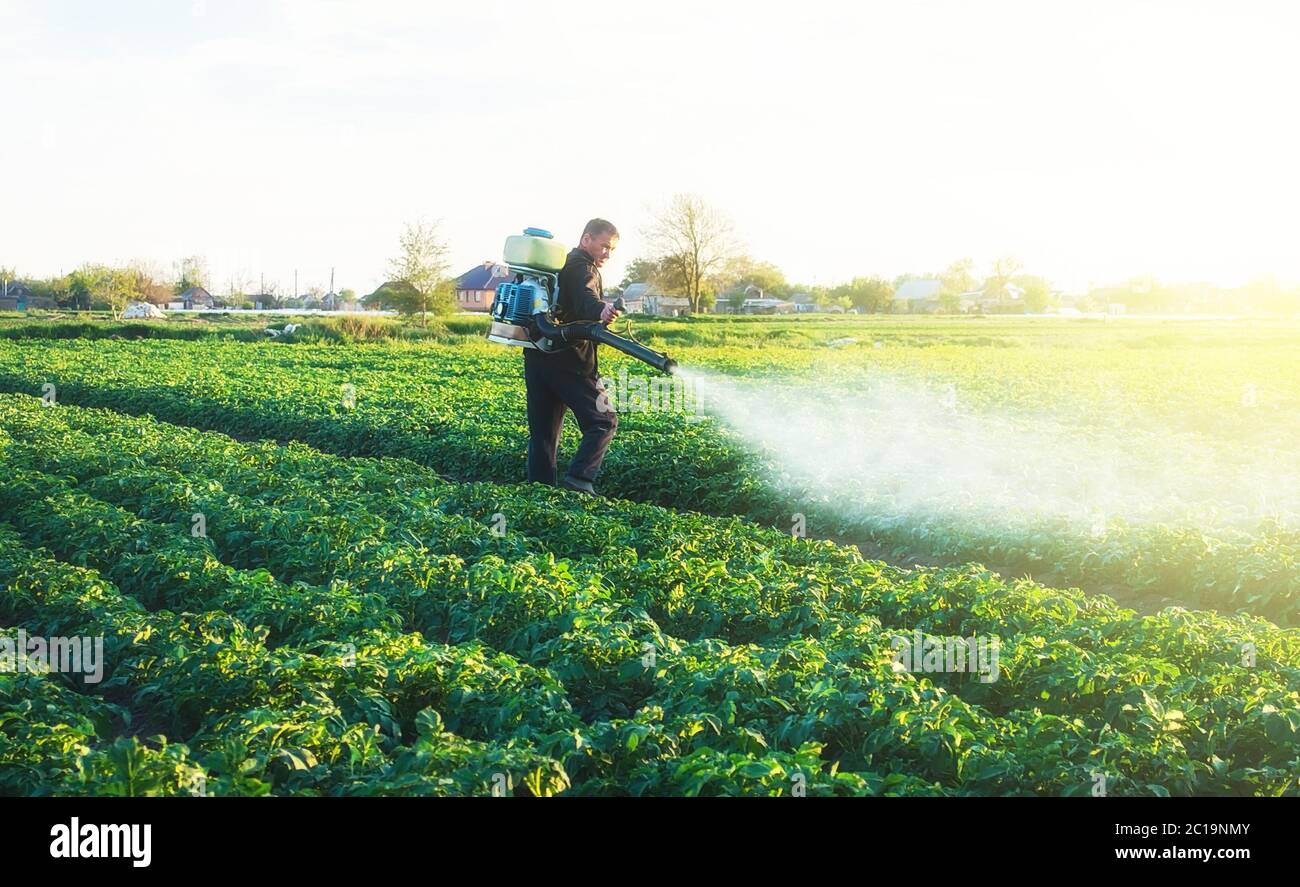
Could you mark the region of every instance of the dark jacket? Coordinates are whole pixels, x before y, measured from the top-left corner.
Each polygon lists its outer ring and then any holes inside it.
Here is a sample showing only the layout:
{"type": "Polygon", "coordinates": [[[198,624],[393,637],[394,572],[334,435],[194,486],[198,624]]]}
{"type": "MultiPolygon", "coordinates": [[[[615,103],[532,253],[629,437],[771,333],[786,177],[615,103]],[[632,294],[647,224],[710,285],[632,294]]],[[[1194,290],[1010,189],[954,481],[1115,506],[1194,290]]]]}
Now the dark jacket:
{"type": "MultiPolygon", "coordinates": [[[[556,302],[555,319],[560,323],[579,321],[599,321],[604,306],[602,278],[593,258],[583,249],[576,247],[568,253],[565,265],[559,275],[559,294],[556,302]]],[[[525,360],[544,362],[547,368],[598,378],[597,342],[580,341],[567,348],[547,355],[530,348],[524,350],[525,360]]]]}

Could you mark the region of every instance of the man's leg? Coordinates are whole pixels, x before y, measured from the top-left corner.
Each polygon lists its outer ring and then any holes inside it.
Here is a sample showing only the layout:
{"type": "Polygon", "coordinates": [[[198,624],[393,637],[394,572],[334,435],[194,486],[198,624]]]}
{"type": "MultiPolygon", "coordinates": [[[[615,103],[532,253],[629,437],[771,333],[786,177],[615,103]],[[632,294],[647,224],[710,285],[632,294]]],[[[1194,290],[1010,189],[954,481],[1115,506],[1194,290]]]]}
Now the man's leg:
{"type": "Polygon", "coordinates": [[[546,370],[536,362],[525,360],[524,372],[527,396],[527,414],[530,433],[527,462],[527,481],[556,485],[556,453],[563,425],[565,405],[555,394],[548,382],[546,370]]]}
{"type": "Polygon", "coordinates": [[[579,480],[594,482],[600,470],[604,457],[618,426],[618,417],[598,380],[593,377],[568,375],[559,391],[566,405],[572,410],[582,432],[581,442],[568,468],[568,475],[579,480]]]}

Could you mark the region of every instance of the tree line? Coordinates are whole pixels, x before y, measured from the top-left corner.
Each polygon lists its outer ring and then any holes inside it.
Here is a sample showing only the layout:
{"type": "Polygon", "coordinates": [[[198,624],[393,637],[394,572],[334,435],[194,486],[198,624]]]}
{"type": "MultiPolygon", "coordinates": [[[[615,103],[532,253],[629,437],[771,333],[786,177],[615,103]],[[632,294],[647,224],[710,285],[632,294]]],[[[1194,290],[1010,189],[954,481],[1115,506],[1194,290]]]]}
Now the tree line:
{"type": "MultiPolygon", "coordinates": [[[[898,289],[912,279],[938,282],[928,307],[955,314],[978,304],[980,309],[1043,312],[1061,300],[1046,278],[1026,273],[1016,258],[1000,257],[979,273],[971,258],[958,259],[940,271],[902,274],[896,277],[862,276],[828,287],[788,281],[778,266],[752,257],[742,248],[729,219],[697,194],[676,194],[651,214],[643,233],[646,251],[629,264],[616,292],[636,283],[647,283],[659,294],[686,298],[693,313],[712,311],[717,300],[736,310],[753,295],[785,301],[799,295],[819,307],[873,313],[896,311],[898,289]]],[[[110,310],[116,318],[132,299],[163,305],[194,286],[210,289],[210,277],[203,257],[190,256],[173,263],[171,275],[140,261],[119,267],[87,263],[69,274],[51,278],[23,280],[36,298],[45,298],[61,308],[110,310]]],[[[1284,288],[1268,277],[1235,289],[1198,285],[1165,285],[1151,278],[1135,278],[1118,286],[1098,287],[1069,301],[1080,310],[1105,310],[1117,304],[1138,312],[1199,311],[1209,312],[1258,311],[1283,314],[1300,310],[1300,288],[1284,288]]],[[[455,281],[449,274],[449,249],[436,224],[421,220],[405,224],[395,255],[387,262],[387,283],[359,300],[368,309],[389,309],[427,321],[427,316],[456,312],[455,281]]],[[[281,296],[275,283],[263,286],[255,298],[267,308],[320,308],[321,289],[281,296]]],[[[254,307],[250,279],[231,278],[221,302],[231,307],[254,307]]],[[[357,295],[345,288],[338,294],[338,303],[351,302],[357,295]]],[[[14,269],[0,267],[0,279],[16,280],[14,269]]]]}

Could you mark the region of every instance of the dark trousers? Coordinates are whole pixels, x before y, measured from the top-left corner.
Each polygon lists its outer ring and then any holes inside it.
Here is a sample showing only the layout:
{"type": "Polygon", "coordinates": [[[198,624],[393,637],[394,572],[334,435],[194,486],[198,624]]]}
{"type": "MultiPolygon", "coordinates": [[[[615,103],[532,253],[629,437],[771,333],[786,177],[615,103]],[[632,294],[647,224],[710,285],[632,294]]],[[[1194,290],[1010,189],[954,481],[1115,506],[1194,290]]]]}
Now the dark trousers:
{"type": "Polygon", "coordinates": [[[598,379],[546,365],[549,355],[539,354],[524,360],[524,374],[527,393],[527,413],[530,433],[527,468],[528,480],[554,485],[556,481],[556,455],[566,408],[572,410],[582,433],[581,442],[567,470],[570,476],[591,482],[596,479],[606,452],[618,426],[618,417],[608,399],[601,397],[604,392],[598,379]]]}

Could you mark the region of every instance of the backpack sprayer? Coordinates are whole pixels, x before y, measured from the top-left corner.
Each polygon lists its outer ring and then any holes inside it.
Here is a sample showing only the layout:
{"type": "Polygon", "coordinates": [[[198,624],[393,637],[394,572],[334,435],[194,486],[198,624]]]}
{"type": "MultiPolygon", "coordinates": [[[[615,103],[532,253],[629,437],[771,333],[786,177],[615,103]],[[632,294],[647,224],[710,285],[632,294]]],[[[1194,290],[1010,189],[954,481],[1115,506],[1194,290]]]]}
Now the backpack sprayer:
{"type": "MultiPolygon", "coordinates": [[[[492,322],[487,339],[497,344],[525,347],[551,353],[571,347],[574,342],[587,340],[603,343],[671,375],[677,363],[664,354],[653,350],[631,339],[614,334],[598,321],[554,322],[553,308],[558,298],[558,276],[565,263],[568,251],[546,230],[526,227],[523,234],[507,237],[504,252],[505,265],[515,278],[498,286],[491,312],[492,322]]],[[[621,296],[614,304],[619,311],[625,310],[621,296]]]]}

